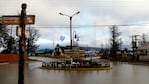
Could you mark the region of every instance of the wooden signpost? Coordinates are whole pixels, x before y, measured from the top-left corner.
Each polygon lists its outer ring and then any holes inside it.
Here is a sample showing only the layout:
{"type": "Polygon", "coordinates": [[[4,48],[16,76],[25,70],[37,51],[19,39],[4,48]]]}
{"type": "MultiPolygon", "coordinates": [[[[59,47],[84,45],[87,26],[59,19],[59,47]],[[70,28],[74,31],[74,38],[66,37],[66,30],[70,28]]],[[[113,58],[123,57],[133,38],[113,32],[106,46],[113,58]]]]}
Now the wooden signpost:
{"type": "MultiPolygon", "coordinates": [[[[11,25],[19,25],[20,23],[20,16],[12,15],[8,15],[6,16],[2,16],[2,24],[11,25]]],[[[25,24],[27,25],[34,24],[35,20],[35,15],[27,15],[25,18],[25,24]]]]}
{"type": "Polygon", "coordinates": [[[25,47],[26,43],[25,39],[26,41],[25,32],[25,25],[34,24],[35,20],[35,15],[26,15],[26,10],[27,6],[24,2],[21,6],[22,10],[21,11],[21,15],[19,16],[15,15],[11,15],[3,16],[2,17],[0,22],[3,24],[8,25],[19,25],[21,29],[21,34],[19,42],[19,55],[20,53],[19,57],[19,61],[18,70],[19,68],[18,72],[19,70],[18,75],[18,84],[24,84],[24,56],[26,48],[25,47]]]}

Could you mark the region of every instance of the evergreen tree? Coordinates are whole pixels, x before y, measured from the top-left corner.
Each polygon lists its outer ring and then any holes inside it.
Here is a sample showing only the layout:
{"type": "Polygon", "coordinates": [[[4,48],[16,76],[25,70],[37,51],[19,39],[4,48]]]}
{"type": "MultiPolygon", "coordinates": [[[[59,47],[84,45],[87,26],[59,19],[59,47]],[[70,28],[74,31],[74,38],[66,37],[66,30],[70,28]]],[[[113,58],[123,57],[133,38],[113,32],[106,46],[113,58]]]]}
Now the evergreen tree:
{"type": "Polygon", "coordinates": [[[10,36],[8,32],[9,32],[9,29],[5,26],[7,25],[4,25],[0,24],[0,47],[5,49],[4,50],[3,52],[7,53],[11,53],[12,49],[13,51],[15,47],[13,46],[15,42],[15,41],[14,37],[10,36]]]}
{"type": "Polygon", "coordinates": [[[0,24],[0,47],[3,48],[7,49],[7,46],[9,38],[8,30],[5,25],[0,24]]]}
{"type": "Polygon", "coordinates": [[[121,35],[121,31],[120,33],[119,30],[117,26],[115,25],[111,27],[110,26],[111,39],[110,38],[111,50],[110,51],[111,57],[117,57],[117,51],[120,50],[122,43],[121,38],[119,36],[121,35]]]}

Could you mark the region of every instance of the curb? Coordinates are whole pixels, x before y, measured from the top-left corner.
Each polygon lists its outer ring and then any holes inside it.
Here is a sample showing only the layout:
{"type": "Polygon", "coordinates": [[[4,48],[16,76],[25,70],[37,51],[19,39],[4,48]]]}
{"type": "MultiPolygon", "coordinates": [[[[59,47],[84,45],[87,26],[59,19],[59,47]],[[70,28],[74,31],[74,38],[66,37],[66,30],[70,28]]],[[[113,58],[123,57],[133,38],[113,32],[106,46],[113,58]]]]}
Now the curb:
{"type": "Polygon", "coordinates": [[[5,65],[10,63],[8,62],[2,62],[4,63],[0,63],[0,65],[5,65]]]}

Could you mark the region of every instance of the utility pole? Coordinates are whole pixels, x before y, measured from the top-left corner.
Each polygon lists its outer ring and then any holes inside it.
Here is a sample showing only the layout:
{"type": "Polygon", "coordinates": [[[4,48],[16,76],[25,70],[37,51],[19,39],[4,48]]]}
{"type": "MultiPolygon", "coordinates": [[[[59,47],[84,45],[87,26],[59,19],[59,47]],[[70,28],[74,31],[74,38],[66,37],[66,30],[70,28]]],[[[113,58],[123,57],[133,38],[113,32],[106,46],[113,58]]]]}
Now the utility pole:
{"type": "Polygon", "coordinates": [[[24,60],[25,46],[26,43],[25,42],[26,38],[25,40],[25,25],[26,11],[27,6],[24,2],[21,7],[22,7],[21,13],[20,20],[21,34],[19,42],[19,54],[20,52],[19,60],[19,64],[18,69],[19,67],[19,71],[18,76],[19,74],[18,79],[18,84],[24,84],[24,60]]]}
{"type": "Polygon", "coordinates": [[[72,16],[69,17],[70,21],[70,44],[72,50],[72,16]]]}
{"type": "Polygon", "coordinates": [[[137,47],[138,49],[137,43],[138,39],[136,38],[140,35],[132,35],[132,45],[133,55],[133,59],[135,59],[137,54],[136,52],[135,54],[135,50],[137,53],[137,47]]]}

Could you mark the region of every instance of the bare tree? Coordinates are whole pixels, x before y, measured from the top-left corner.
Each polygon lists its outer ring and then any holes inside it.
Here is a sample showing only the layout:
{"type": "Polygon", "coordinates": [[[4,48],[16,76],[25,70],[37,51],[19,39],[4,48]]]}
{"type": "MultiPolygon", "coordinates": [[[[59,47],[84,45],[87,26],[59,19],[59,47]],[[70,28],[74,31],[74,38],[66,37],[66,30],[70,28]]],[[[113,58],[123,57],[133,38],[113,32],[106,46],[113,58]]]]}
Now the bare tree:
{"type": "Polygon", "coordinates": [[[40,36],[39,31],[37,29],[33,29],[33,27],[30,31],[30,37],[27,42],[27,51],[28,55],[30,53],[35,53],[36,50],[39,46],[36,44],[35,43],[38,39],[40,36]]]}
{"type": "Polygon", "coordinates": [[[140,45],[143,45],[147,43],[147,35],[143,33],[140,40],[140,45]]]}

